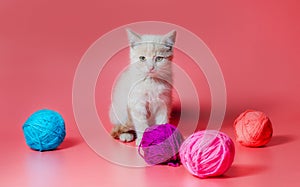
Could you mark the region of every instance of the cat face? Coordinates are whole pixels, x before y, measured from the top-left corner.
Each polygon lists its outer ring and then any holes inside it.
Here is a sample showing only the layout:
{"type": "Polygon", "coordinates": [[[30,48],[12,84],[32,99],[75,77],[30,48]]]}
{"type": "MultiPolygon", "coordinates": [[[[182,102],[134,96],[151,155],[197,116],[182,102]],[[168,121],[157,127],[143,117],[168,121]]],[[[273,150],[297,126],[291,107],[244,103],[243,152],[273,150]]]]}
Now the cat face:
{"type": "Polygon", "coordinates": [[[175,41],[176,33],[175,31],[171,31],[171,32],[165,35],[139,35],[132,31],[128,30],[128,35],[130,43],[130,55],[131,65],[135,68],[137,73],[143,77],[148,77],[155,78],[166,79],[171,76],[171,62],[173,55],[173,46],[175,41]]]}

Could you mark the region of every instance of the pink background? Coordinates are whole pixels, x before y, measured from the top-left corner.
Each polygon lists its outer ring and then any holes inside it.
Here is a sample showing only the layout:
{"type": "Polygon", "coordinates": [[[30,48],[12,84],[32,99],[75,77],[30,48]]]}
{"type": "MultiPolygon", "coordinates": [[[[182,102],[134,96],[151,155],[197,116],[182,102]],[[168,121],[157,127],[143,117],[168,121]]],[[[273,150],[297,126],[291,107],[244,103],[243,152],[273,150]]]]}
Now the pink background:
{"type": "MultiPolygon", "coordinates": [[[[211,186],[299,186],[300,169],[299,164],[299,110],[300,80],[299,69],[300,17],[298,0],[278,1],[261,0],[246,1],[233,0],[229,1],[188,1],[178,2],[166,0],[143,1],[139,0],[121,1],[112,0],[107,2],[95,1],[37,1],[5,0],[0,2],[0,106],[1,119],[0,142],[1,149],[0,160],[0,186],[211,186]],[[274,136],[271,142],[265,147],[256,149],[243,147],[236,143],[236,156],[233,165],[223,177],[202,180],[192,176],[183,167],[175,168],[164,166],[158,166],[143,168],[128,168],[113,164],[103,159],[93,152],[81,137],[75,122],[72,107],[72,87],[75,71],[83,54],[92,43],[102,35],[117,27],[134,22],[147,20],[165,21],[183,26],[197,35],[206,43],[216,57],[223,72],[227,89],[227,110],[222,130],[234,138],[232,123],[238,114],[249,108],[264,111],[273,122],[274,136]],[[66,121],[67,137],[57,151],[39,153],[31,150],[26,146],[21,129],[23,123],[30,114],[41,108],[49,108],[60,112],[66,121]]],[[[207,85],[196,87],[203,95],[200,100],[204,103],[204,108],[199,115],[203,126],[209,117],[209,107],[205,110],[205,103],[209,103],[209,95],[207,85]]],[[[180,61],[180,54],[176,59],[180,61]]]]}

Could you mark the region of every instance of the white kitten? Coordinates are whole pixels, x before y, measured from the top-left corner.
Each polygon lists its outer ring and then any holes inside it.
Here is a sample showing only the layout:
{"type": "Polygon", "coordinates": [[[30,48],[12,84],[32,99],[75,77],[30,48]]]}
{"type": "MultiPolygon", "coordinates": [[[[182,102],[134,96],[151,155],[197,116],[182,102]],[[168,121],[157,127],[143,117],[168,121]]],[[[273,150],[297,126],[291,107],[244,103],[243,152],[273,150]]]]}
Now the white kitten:
{"type": "Polygon", "coordinates": [[[113,137],[125,142],[133,141],[136,134],[136,144],[139,145],[143,134],[146,128],[154,124],[163,124],[168,123],[171,110],[172,94],[172,67],[173,47],[176,35],[176,31],[172,31],[165,35],[140,35],[130,30],[127,30],[130,46],[130,64],[128,69],[124,72],[122,74],[116,83],[113,91],[112,100],[110,111],[110,119],[114,127],[111,133],[113,137]]]}

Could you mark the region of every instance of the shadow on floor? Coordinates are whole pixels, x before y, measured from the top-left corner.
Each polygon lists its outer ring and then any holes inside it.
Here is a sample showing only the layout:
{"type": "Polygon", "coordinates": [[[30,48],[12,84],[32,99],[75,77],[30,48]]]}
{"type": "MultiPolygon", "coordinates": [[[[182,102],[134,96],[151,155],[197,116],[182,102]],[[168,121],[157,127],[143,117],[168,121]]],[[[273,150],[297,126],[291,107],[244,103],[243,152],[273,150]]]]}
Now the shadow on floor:
{"type": "Polygon", "coordinates": [[[59,147],[60,151],[62,149],[66,149],[77,146],[78,145],[84,142],[83,141],[81,138],[77,137],[76,138],[74,137],[66,137],[66,138],[59,147]]]}
{"type": "Polygon", "coordinates": [[[266,146],[267,147],[277,146],[280,145],[285,144],[291,142],[295,140],[295,137],[294,137],[290,135],[276,135],[274,136],[273,136],[271,140],[266,146]]]}
{"type": "Polygon", "coordinates": [[[235,164],[230,167],[230,169],[220,178],[230,178],[245,177],[247,176],[256,175],[262,172],[263,172],[268,169],[267,166],[255,165],[249,165],[239,164],[235,164]]]}

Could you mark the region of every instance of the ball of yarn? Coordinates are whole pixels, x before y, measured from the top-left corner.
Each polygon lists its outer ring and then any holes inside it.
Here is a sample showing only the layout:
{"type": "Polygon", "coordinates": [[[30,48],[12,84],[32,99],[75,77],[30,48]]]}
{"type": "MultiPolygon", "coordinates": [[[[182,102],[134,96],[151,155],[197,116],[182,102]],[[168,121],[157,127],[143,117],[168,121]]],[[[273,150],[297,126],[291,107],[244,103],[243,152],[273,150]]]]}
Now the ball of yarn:
{"type": "Polygon", "coordinates": [[[37,111],[30,116],[26,121],[23,126],[23,131],[26,142],[27,145],[34,150],[43,151],[52,150],[57,148],[61,144],[64,139],[66,134],[65,129],[65,124],[63,119],[61,115],[55,111],[46,109],[41,110],[37,111]]]}
{"type": "Polygon", "coordinates": [[[193,134],[186,139],[183,143],[180,149],[180,156],[181,162],[188,171],[195,176],[201,178],[205,178],[210,177],[219,176],[225,173],[230,167],[234,159],[235,153],[235,149],[233,141],[224,133],[218,131],[212,130],[205,130],[203,131],[199,131],[193,134]]]}
{"type": "Polygon", "coordinates": [[[183,137],[179,131],[176,127],[170,124],[163,124],[161,125],[154,125],[146,129],[143,135],[141,142],[139,146],[139,154],[143,157],[146,162],[151,165],[160,164],[166,164],[172,166],[179,166],[180,164],[179,149],[183,141],[183,137]]]}
{"type": "Polygon", "coordinates": [[[273,132],[271,121],[269,119],[263,112],[251,110],[247,110],[238,116],[236,120],[234,122],[234,127],[236,136],[236,140],[240,143],[245,146],[254,147],[259,147],[267,144],[271,139],[273,132]]]}

